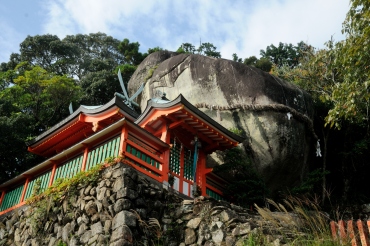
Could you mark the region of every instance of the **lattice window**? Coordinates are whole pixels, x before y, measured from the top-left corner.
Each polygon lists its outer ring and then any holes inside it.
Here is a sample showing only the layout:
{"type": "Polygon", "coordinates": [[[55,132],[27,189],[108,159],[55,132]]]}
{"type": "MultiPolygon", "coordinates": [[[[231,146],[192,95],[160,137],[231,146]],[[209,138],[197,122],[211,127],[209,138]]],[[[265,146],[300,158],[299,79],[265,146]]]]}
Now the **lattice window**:
{"type": "Polygon", "coordinates": [[[194,161],[193,155],[191,151],[185,148],[184,151],[184,169],[183,176],[185,179],[193,181],[194,180],[194,176],[193,159],[194,161]]]}
{"type": "Polygon", "coordinates": [[[181,150],[182,148],[180,143],[176,142],[176,139],[174,139],[172,147],[170,151],[170,166],[169,164],[170,171],[171,171],[179,175],[180,173],[181,163],[180,158],[181,160],[181,150]]]}

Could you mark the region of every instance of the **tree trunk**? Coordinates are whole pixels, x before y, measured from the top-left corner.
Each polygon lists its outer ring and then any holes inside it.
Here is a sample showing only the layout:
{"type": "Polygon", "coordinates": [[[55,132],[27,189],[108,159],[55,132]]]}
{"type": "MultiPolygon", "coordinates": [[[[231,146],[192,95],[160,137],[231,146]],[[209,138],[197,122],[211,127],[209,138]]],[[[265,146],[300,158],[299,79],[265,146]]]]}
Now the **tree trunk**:
{"type": "Polygon", "coordinates": [[[327,197],[326,180],[326,176],[325,171],[326,173],[327,159],[327,145],[330,133],[330,129],[328,128],[326,128],[327,130],[325,134],[325,128],[322,128],[323,138],[323,175],[324,173],[322,180],[322,204],[324,205],[326,197],[327,197]]]}

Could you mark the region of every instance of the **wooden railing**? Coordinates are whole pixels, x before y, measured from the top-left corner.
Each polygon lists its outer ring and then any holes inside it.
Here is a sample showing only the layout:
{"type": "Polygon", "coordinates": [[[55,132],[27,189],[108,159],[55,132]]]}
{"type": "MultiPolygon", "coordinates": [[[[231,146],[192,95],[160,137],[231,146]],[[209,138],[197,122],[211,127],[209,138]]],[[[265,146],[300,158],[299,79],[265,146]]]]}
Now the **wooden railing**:
{"type": "MultiPolygon", "coordinates": [[[[32,196],[32,194],[37,182],[39,182],[39,191],[42,191],[53,184],[58,178],[71,178],[83,169],[88,170],[100,163],[104,162],[105,158],[118,156],[120,147],[120,136],[118,136],[105,142],[98,146],[88,151],[85,165],[83,165],[83,153],[76,156],[72,159],[59,165],[55,165],[55,168],[50,169],[34,177],[27,178],[24,183],[2,193],[0,203],[0,215],[24,204],[25,200],[32,196]]],[[[144,144],[140,144],[129,139],[127,139],[125,144],[126,148],[122,153],[125,155],[125,162],[130,164],[141,172],[161,182],[165,179],[167,180],[167,174],[163,174],[162,168],[164,162],[160,155],[156,153],[153,149],[148,147],[144,144]]]]}
{"type": "Polygon", "coordinates": [[[207,187],[206,189],[206,193],[208,196],[213,198],[217,200],[224,200],[224,199],[221,194],[223,194],[219,191],[216,192],[214,188],[212,187],[207,187]]]}
{"type": "Polygon", "coordinates": [[[162,173],[163,168],[164,160],[160,158],[161,157],[154,154],[148,151],[145,148],[130,140],[127,141],[126,149],[124,153],[126,162],[130,164],[136,169],[154,179],[162,183],[165,178],[166,180],[166,175],[162,173]]]}
{"type": "Polygon", "coordinates": [[[2,202],[0,208],[1,212],[2,211],[6,210],[16,205],[21,202],[20,199],[24,188],[24,184],[20,185],[21,186],[16,187],[2,195],[2,202]]]}
{"type": "Polygon", "coordinates": [[[53,181],[54,183],[57,179],[64,178],[70,178],[72,177],[82,170],[82,165],[83,155],[80,155],[78,156],[66,163],[56,168],[55,175],[53,181]]]}
{"type": "Polygon", "coordinates": [[[106,158],[111,157],[118,156],[119,151],[120,137],[116,137],[116,138],[104,143],[90,151],[89,151],[87,159],[86,168],[86,170],[88,170],[100,163],[102,163],[106,158]]]}
{"type": "Polygon", "coordinates": [[[43,191],[47,188],[50,181],[51,174],[51,170],[50,170],[46,172],[33,179],[28,183],[26,182],[27,185],[25,195],[23,200],[22,201],[27,199],[31,197],[37,181],[39,180],[40,184],[39,187],[39,191],[43,191]]]}
{"type": "Polygon", "coordinates": [[[342,244],[346,244],[351,243],[352,246],[370,246],[369,240],[370,226],[370,221],[364,221],[360,220],[356,221],[356,222],[352,220],[346,221],[341,220],[337,222],[331,221],[330,224],[333,239],[340,241],[342,244]]]}

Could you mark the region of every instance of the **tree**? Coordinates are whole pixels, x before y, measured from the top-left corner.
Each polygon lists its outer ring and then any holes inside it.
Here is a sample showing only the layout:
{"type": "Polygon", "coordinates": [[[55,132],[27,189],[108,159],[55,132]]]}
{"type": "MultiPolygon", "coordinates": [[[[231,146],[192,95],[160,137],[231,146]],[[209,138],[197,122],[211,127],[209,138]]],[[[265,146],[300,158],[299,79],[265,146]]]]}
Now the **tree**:
{"type": "Polygon", "coordinates": [[[258,60],[256,56],[251,56],[249,57],[244,59],[243,63],[246,65],[255,66],[255,64],[256,64],[258,60]]]}
{"type": "Polygon", "coordinates": [[[184,53],[195,54],[196,51],[198,54],[208,56],[217,58],[221,58],[221,53],[217,51],[217,47],[215,47],[212,43],[206,42],[208,43],[203,43],[196,49],[195,50],[195,46],[189,43],[182,43],[180,47],[178,48],[176,52],[179,53],[184,53]]]}
{"type": "Polygon", "coordinates": [[[233,61],[238,62],[242,63],[241,62],[243,61],[241,57],[240,59],[236,53],[234,53],[232,54],[233,60],[233,61]]]}
{"type": "Polygon", "coordinates": [[[3,109],[11,107],[11,104],[1,99],[0,100],[0,133],[1,137],[0,146],[0,166],[3,171],[0,174],[0,181],[1,183],[13,177],[30,168],[41,161],[43,159],[28,152],[25,142],[30,136],[30,132],[33,132],[34,120],[31,116],[27,114],[17,113],[11,114],[7,112],[5,117],[3,109]]]}
{"type": "Polygon", "coordinates": [[[225,191],[224,194],[228,200],[233,202],[241,206],[249,208],[251,206],[255,203],[259,204],[263,204],[265,198],[267,194],[267,189],[262,179],[255,170],[251,163],[249,159],[238,146],[234,148],[224,151],[222,158],[224,164],[214,167],[214,172],[217,173],[228,180],[228,182],[225,187],[225,191]]]}
{"type": "Polygon", "coordinates": [[[58,122],[68,114],[68,106],[69,102],[77,100],[80,90],[78,86],[76,86],[74,80],[65,76],[55,75],[49,73],[40,67],[36,66],[30,70],[26,71],[21,75],[14,79],[14,85],[3,90],[0,95],[0,98],[11,103],[14,107],[13,113],[21,113],[26,114],[33,118],[36,125],[33,134],[37,134],[58,122]]]}
{"type": "Polygon", "coordinates": [[[134,65],[139,65],[144,58],[145,58],[142,53],[139,52],[139,48],[140,44],[138,42],[130,43],[131,42],[127,39],[124,39],[118,46],[118,50],[119,50],[121,54],[123,54],[126,63],[134,65]]]}
{"type": "MultiPolygon", "coordinates": [[[[9,178],[30,167],[40,162],[40,158],[27,152],[25,142],[31,139],[62,120],[69,114],[68,105],[71,101],[75,104],[99,105],[104,104],[112,98],[115,92],[122,91],[116,74],[120,68],[123,79],[127,83],[139,63],[148,55],[139,52],[139,42],[132,43],[127,39],[120,41],[103,33],[70,35],[61,40],[55,35],[38,35],[33,37],[29,36],[21,43],[20,54],[14,53],[10,56],[9,62],[0,64],[0,130],[3,141],[0,145],[0,166],[9,171],[0,178],[9,178]]],[[[162,49],[158,47],[148,49],[148,54],[162,49]]]]}
{"type": "Polygon", "coordinates": [[[197,50],[198,52],[198,54],[204,55],[217,58],[221,58],[221,53],[216,51],[218,49],[212,43],[208,43],[208,42],[206,43],[202,43],[197,50]]]}
{"type": "MultiPolygon", "coordinates": [[[[80,80],[89,73],[104,70],[113,70],[117,65],[128,62],[125,56],[122,52],[125,52],[124,48],[120,51],[118,47],[121,43],[120,41],[112,37],[102,33],[97,33],[93,34],[85,35],[80,34],[67,36],[62,41],[68,43],[76,47],[78,51],[74,60],[69,63],[69,70],[66,74],[76,77],[80,80]]],[[[127,59],[131,59],[131,56],[127,55],[127,59]]]]}
{"type": "Polygon", "coordinates": [[[284,43],[280,42],[278,46],[273,45],[267,46],[266,50],[261,50],[260,53],[261,56],[270,60],[270,61],[278,66],[288,65],[290,67],[294,67],[298,65],[300,57],[302,56],[302,52],[309,46],[302,41],[297,44],[297,46],[293,46],[291,43],[289,44],[284,43]]]}
{"type": "Polygon", "coordinates": [[[270,71],[272,67],[272,63],[267,59],[265,58],[261,58],[256,62],[255,67],[260,69],[266,72],[270,72],[270,71]]]}
{"type": "Polygon", "coordinates": [[[335,58],[333,61],[335,68],[341,72],[342,76],[342,80],[333,87],[333,93],[327,98],[333,102],[334,107],[330,110],[326,120],[331,126],[340,127],[342,119],[351,122],[349,123],[361,124],[365,126],[369,133],[369,118],[370,94],[369,90],[370,82],[370,55],[368,50],[370,39],[370,2],[362,0],[352,0],[350,9],[343,24],[343,28],[342,32],[346,34],[346,39],[335,44],[335,58]]]}
{"type": "MultiPolygon", "coordinates": [[[[148,49],[148,53],[142,54],[139,50],[140,44],[137,42],[130,42],[127,38],[120,41],[103,33],[94,33],[87,35],[80,34],[74,35],[68,35],[62,40],[53,35],[28,36],[21,44],[20,54],[12,54],[11,59],[8,63],[1,65],[3,71],[13,70],[16,65],[25,62],[32,66],[38,66],[50,73],[58,75],[66,75],[67,77],[76,79],[76,83],[83,88],[81,97],[78,103],[91,103],[96,102],[103,104],[110,100],[114,93],[121,90],[116,79],[118,68],[121,68],[122,75],[127,83],[134,72],[136,68],[147,55],[153,52],[161,50],[160,46],[148,49]],[[107,82],[107,86],[104,85],[103,81],[107,82]],[[112,83],[118,84],[111,86],[112,83]]],[[[7,86],[3,78],[5,74],[0,74],[0,86],[7,86]]]]}
{"type": "Polygon", "coordinates": [[[158,51],[162,51],[163,49],[158,46],[157,47],[151,48],[148,49],[147,54],[145,52],[143,55],[144,58],[148,55],[158,51]]]}
{"type": "Polygon", "coordinates": [[[195,54],[196,48],[195,50],[195,46],[189,43],[183,43],[177,50],[176,52],[180,53],[184,53],[195,54]]]}
{"type": "MultiPolygon", "coordinates": [[[[122,90],[116,74],[111,71],[106,70],[102,70],[96,72],[87,74],[80,82],[81,87],[84,92],[79,102],[80,104],[91,105],[102,105],[104,104],[113,97],[115,92],[121,92],[122,90]]],[[[126,83],[129,80],[125,80],[126,83]]]]}
{"type": "Polygon", "coordinates": [[[29,62],[33,66],[37,65],[49,71],[60,75],[65,74],[70,72],[68,68],[68,63],[73,63],[76,59],[76,57],[79,53],[77,47],[70,43],[61,41],[56,35],[45,34],[47,35],[26,36],[28,37],[20,44],[20,61],[25,61],[29,62]]]}
{"type": "Polygon", "coordinates": [[[55,75],[50,73],[38,66],[30,67],[26,63],[22,63],[13,70],[6,71],[13,77],[13,85],[3,87],[0,92],[0,132],[2,139],[0,146],[0,166],[5,172],[0,173],[0,182],[12,177],[40,162],[43,159],[28,152],[26,146],[25,142],[31,139],[58,122],[68,115],[68,105],[70,101],[75,101],[79,95],[79,87],[75,85],[74,80],[65,76],[55,75]]]}
{"type": "Polygon", "coordinates": [[[362,173],[369,173],[370,169],[368,164],[370,144],[369,125],[369,75],[370,56],[368,50],[368,46],[370,34],[370,5],[367,1],[353,0],[345,21],[343,25],[343,31],[346,35],[346,39],[340,42],[328,41],[325,49],[316,50],[309,46],[303,51],[298,65],[294,67],[275,65],[273,69],[274,73],[298,84],[312,94],[316,105],[315,127],[318,131],[320,138],[324,140],[322,144],[323,148],[322,171],[329,170],[331,174],[323,180],[323,188],[327,187],[327,182],[332,182],[336,188],[336,195],[342,203],[350,202],[350,196],[354,201],[369,202],[369,191],[361,187],[366,187],[366,179],[362,173]]]}
{"type": "Polygon", "coordinates": [[[272,63],[266,58],[262,58],[258,59],[254,56],[250,56],[252,57],[245,58],[243,63],[250,66],[253,66],[262,70],[262,71],[269,72],[270,72],[272,67],[272,63]]]}

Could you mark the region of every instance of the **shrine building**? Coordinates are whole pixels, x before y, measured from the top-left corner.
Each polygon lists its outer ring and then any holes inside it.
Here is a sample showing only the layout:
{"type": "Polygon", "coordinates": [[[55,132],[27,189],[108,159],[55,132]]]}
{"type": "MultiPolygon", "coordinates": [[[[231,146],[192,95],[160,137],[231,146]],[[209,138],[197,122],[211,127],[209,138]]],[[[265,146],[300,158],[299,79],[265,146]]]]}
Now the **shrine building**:
{"type": "Polygon", "coordinates": [[[224,150],[237,146],[243,139],[220,125],[190,103],[181,94],[175,99],[170,101],[164,97],[149,100],[145,111],[140,115],[131,108],[117,95],[105,105],[93,107],[81,106],[66,118],[28,143],[28,150],[32,153],[45,157],[45,161],[24,172],[20,175],[0,185],[0,215],[8,212],[25,204],[26,200],[32,196],[33,189],[38,179],[41,184],[39,189],[44,190],[60,178],[69,178],[81,171],[86,171],[103,162],[108,158],[122,156],[122,162],[130,165],[143,174],[163,184],[168,186],[169,177],[173,182],[173,189],[187,196],[192,197],[194,187],[199,187],[200,194],[218,199],[222,197],[223,184],[222,179],[212,172],[212,168],[206,168],[206,156],[217,150],[224,150]]]}

